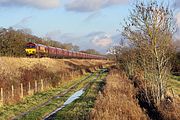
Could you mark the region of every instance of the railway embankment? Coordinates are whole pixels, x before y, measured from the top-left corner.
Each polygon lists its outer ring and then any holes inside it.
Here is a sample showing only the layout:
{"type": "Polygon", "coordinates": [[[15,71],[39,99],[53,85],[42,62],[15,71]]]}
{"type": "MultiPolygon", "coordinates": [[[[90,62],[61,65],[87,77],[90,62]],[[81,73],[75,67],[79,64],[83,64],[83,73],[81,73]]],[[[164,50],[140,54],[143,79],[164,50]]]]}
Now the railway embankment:
{"type": "MultiPolygon", "coordinates": [[[[71,115],[75,115],[76,114],[72,114],[68,113],[70,112],[69,108],[75,108],[68,105],[71,104],[73,102],[74,105],[74,101],[80,97],[80,96],[85,94],[94,83],[96,81],[102,78],[102,75],[106,73],[102,73],[102,70],[97,70],[97,71],[90,74],[88,74],[83,77],[72,82],[68,85],[67,85],[68,87],[63,86],[53,89],[54,93],[57,93],[58,91],[58,94],[51,95],[52,97],[47,100],[44,101],[46,102],[41,102],[41,104],[36,105],[38,106],[31,107],[24,112],[16,112],[17,114],[12,115],[15,117],[11,117],[11,119],[16,120],[25,120],[44,119],[46,120],[51,119],[57,119],[57,114],[60,111],[68,108],[68,111],[62,113],[67,113],[60,117],[61,118],[67,118],[71,117],[72,119],[76,117],[71,115]],[[63,88],[65,89],[62,89],[63,88]]],[[[47,90],[44,96],[49,96],[47,95],[51,92],[47,90]]],[[[89,109],[85,107],[84,107],[83,109],[89,109]]],[[[85,102],[88,102],[86,101],[82,100],[85,102]]],[[[10,111],[11,110],[7,111],[10,112],[10,111]]],[[[76,112],[79,113],[79,111],[76,112]]],[[[36,96],[35,94],[34,96],[36,96]]],[[[89,102],[91,102],[90,100],[89,102]]],[[[29,104],[28,102],[27,104],[29,104]]]]}
{"type": "Polygon", "coordinates": [[[96,75],[96,77],[95,77],[88,82],[85,86],[74,94],[64,103],[64,107],[62,107],[55,112],[56,113],[50,114],[47,118],[46,116],[44,120],[56,120],[54,119],[63,120],[89,120],[91,119],[90,116],[92,109],[93,109],[96,98],[99,92],[102,91],[105,84],[105,80],[108,74],[108,70],[107,70],[103,69],[105,70],[100,70],[96,75]],[[72,101],[72,98],[76,98],[76,94],[80,94],[77,96],[79,96],[78,98],[72,101]]]}
{"type": "Polygon", "coordinates": [[[99,60],[77,59],[62,59],[40,58],[22,58],[4,57],[0,57],[0,90],[0,106],[2,106],[8,104],[13,104],[19,102],[28,96],[31,96],[39,92],[45,91],[56,87],[66,83],[74,79],[74,78],[78,78],[82,76],[87,73],[92,72],[98,69],[107,66],[110,62],[111,61],[99,60]]]}

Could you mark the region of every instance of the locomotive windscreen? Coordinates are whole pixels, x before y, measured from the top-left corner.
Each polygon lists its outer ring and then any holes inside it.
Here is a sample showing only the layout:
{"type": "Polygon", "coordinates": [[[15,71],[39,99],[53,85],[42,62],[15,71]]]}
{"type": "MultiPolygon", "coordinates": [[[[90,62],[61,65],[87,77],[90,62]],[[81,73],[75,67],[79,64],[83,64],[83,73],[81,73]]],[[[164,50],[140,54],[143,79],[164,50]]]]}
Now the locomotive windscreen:
{"type": "Polygon", "coordinates": [[[36,45],[32,43],[28,43],[26,46],[26,48],[35,48],[36,46],[36,45]]]}

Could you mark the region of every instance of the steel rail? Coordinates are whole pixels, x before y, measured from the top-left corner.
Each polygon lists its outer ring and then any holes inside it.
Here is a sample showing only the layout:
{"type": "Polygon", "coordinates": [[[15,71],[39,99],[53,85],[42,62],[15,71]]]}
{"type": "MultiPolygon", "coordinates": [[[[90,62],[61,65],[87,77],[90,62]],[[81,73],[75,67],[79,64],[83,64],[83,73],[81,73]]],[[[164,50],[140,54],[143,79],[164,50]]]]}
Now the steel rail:
{"type": "Polygon", "coordinates": [[[16,116],[12,118],[9,119],[14,120],[16,120],[21,118],[31,112],[32,112],[40,107],[42,107],[48,105],[50,102],[51,104],[51,101],[60,98],[58,97],[63,97],[64,96],[68,93],[74,88],[84,81],[88,79],[93,76],[93,73],[90,74],[90,75],[80,81],[79,81],[71,86],[67,89],[65,91],[61,92],[50,98],[45,102],[41,104],[31,108],[31,109],[25,112],[21,113],[16,116]]]}
{"type": "MultiPolygon", "coordinates": [[[[52,120],[56,114],[58,112],[62,109],[66,107],[68,105],[63,105],[59,107],[49,114],[42,119],[45,120],[52,120]]],[[[101,73],[99,72],[96,76],[96,78],[95,78],[84,85],[81,89],[83,88],[84,92],[85,91],[89,88],[90,88],[91,85],[92,87],[93,82],[98,79],[101,73]]]]}

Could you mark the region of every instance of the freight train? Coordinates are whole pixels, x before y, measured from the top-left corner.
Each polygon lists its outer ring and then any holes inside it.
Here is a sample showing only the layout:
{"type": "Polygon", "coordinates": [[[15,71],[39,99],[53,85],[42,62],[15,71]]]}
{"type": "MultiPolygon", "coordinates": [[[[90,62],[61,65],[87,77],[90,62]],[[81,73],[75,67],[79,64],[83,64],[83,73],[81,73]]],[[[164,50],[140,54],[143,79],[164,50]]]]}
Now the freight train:
{"type": "Polygon", "coordinates": [[[47,46],[40,44],[38,44],[30,42],[28,43],[27,44],[25,49],[26,53],[27,56],[36,57],[45,57],[60,58],[72,58],[87,59],[106,59],[106,57],[104,56],[90,54],[79,52],[71,51],[55,47],[47,46]]]}

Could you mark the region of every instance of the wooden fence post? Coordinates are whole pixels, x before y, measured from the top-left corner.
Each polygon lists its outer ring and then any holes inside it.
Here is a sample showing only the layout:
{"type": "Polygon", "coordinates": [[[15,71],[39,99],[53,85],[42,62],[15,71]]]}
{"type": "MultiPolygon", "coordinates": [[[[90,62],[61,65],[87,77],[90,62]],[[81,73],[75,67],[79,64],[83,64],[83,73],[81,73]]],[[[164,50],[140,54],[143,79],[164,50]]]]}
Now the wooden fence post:
{"type": "Polygon", "coordinates": [[[37,86],[38,88],[37,84],[37,80],[35,80],[35,93],[38,92],[38,89],[37,86]]]}
{"type": "Polygon", "coordinates": [[[14,86],[12,84],[11,89],[12,99],[14,99],[14,86]]]}
{"type": "Polygon", "coordinates": [[[23,98],[24,97],[23,94],[24,96],[23,89],[23,84],[21,82],[20,87],[20,97],[23,98]]]}
{"type": "Polygon", "coordinates": [[[41,91],[44,91],[44,86],[43,79],[41,79],[41,91]]]}
{"type": "Polygon", "coordinates": [[[0,91],[1,98],[0,101],[0,106],[3,105],[4,99],[3,92],[3,88],[1,88],[0,91]]]}
{"type": "Polygon", "coordinates": [[[28,95],[31,95],[31,85],[29,81],[28,86],[28,95]]]}

